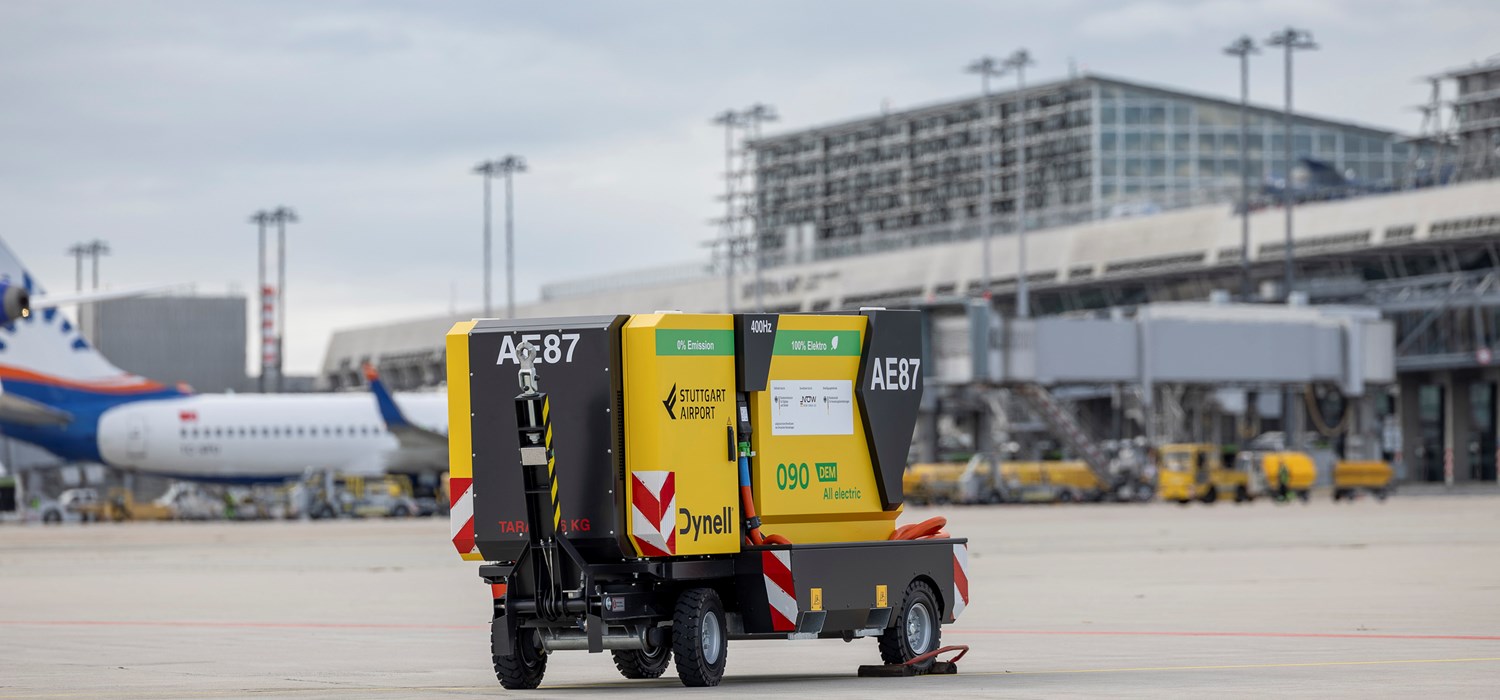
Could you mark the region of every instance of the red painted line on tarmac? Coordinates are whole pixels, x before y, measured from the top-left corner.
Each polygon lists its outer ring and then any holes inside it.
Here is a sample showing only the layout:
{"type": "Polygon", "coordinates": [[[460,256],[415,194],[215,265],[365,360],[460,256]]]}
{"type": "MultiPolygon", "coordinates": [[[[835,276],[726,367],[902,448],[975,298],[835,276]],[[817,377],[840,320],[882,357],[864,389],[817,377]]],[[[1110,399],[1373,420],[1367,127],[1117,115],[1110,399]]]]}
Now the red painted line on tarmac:
{"type": "MultiPolygon", "coordinates": [[[[1454,635],[1359,633],[1232,632],[1192,631],[1094,630],[993,630],[949,628],[943,631],[947,635],[1050,636],[1133,636],[1156,637],[1289,638],[1326,639],[1427,640],[1450,641],[1500,641],[1500,635],[1454,635]]],[[[108,626],[133,627],[308,629],[391,630],[488,630],[488,625],[451,625],[427,623],[365,623],[150,620],[0,620],[0,626],[108,626]]]]}
{"type": "Polygon", "coordinates": [[[1434,635],[1412,634],[1362,633],[1225,632],[1189,631],[1121,631],[1095,630],[1064,631],[1060,630],[979,630],[946,628],[943,634],[952,635],[974,634],[979,635],[1049,636],[1144,636],[1169,637],[1278,638],[1347,639],[1499,641],[1500,636],[1480,635],[1434,635]]]}
{"type": "Polygon", "coordinates": [[[132,627],[233,628],[300,629],[353,629],[386,630],[393,629],[416,630],[475,630],[488,629],[488,625],[452,625],[417,623],[349,623],[221,621],[85,620],[0,620],[0,626],[113,626],[132,627]]]}

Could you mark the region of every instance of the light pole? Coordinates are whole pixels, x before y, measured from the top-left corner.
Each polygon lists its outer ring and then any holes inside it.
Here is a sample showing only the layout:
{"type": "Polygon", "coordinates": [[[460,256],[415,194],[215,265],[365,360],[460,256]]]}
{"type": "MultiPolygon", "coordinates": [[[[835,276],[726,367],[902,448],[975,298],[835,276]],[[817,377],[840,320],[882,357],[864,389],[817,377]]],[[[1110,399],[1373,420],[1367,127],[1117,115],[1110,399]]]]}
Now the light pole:
{"type": "Polygon", "coordinates": [[[258,284],[256,290],[259,308],[261,341],[260,366],[258,381],[258,389],[261,394],[266,392],[266,365],[268,345],[268,335],[270,319],[267,318],[266,310],[266,227],[272,220],[272,214],[265,210],[259,210],[250,216],[249,221],[257,225],[258,233],[258,284]]]}
{"type": "MultiPolygon", "coordinates": [[[[749,213],[752,221],[754,244],[753,254],[754,268],[754,291],[755,307],[757,312],[764,312],[762,281],[762,271],[764,264],[762,253],[763,238],[759,229],[759,201],[751,201],[749,213]]],[[[780,119],[774,107],[757,102],[741,114],[748,128],[751,144],[757,142],[761,134],[761,125],[766,122],[771,122],[780,119]]],[[[760,193],[760,188],[754,188],[755,192],[760,193]]],[[[756,174],[752,173],[752,179],[756,174]]]]}
{"type": "Polygon", "coordinates": [[[1241,216],[1241,258],[1240,263],[1242,280],[1241,289],[1241,301],[1247,301],[1251,298],[1252,287],[1249,256],[1250,252],[1249,233],[1249,169],[1247,136],[1248,128],[1248,59],[1250,54],[1259,52],[1252,39],[1247,35],[1243,35],[1223,50],[1225,54],[1238,57],[1240,61],[1241,93],[1239,138],[1241,165],[1241,196],[1240,200],[1241,216]]]}
{"type": "Polygon", "coordinates": [[[991,96],[989,83],[991,76],[1000,76],[1003,72],[995,58],[983,56],[966,66],[965,72],[980,74],[982,99],[981,120],[983,151],[981,159],[982,173],[981,201],[980,205],[981,223],[982,261],[980,296],[987,300],[991,297],[992,272],[991,251],[992,159],[991,96]]]}
{"type": "Polygon", "coordinates": [[[99,287],[99,258],[103,255],[108,255],[111,251],[107,243],[98,239],[86,243],[86,252],[92,257],[92,288],[96,291],[99,287]]]}
{"type": "Polygon", "coordinates": [[[1293,213],[1295,200],[1292,187],[1293,133],[1293,52],[1300,49],[1311,50],[1318,48],[1309,31],[1289,27],[1272,35],[1265,43],[1269,46],[1279,46],[1285,48],[1285,75],[1284,79],[1285,97],[1284,128],[1284,175],[1283,202],[1285,210],[1285,284],[1284,299],[1290,299],[1294,282],[1293,213]]]}
{"type": "Polygon", "coordinates": [[[507,155],[498,162],[499,171],[505,178],[506,212],[506,263],[507,285],[507,318],[514,318],[514,246],[513,223],[513,178],[514,174],[528,171],[524,157],[507,155]]]}
{"type": "Polygon", "coordinates": [[[483,316],[487,318],[492,317],[491,290],[491,219],[491,179],[498,173],[498,162],[486,160],[474,167],[473,172],[482,176],[483,184],[483,291],[483,316]]]}
{"type": "Polygon", "coordinates": [[[285,303],[286,273],[286,253],[285,232],[287,223],[299,223],[299,217],[293,209],[283,205],[270,212],[271,220],[277,224],[278,232],[278,264],[277,313],[279,318],[277,339],[276,370],[277,391],[281,392],[285,390],[284,375],[285,337],[287,324],[285,303]]]}
{"type": "Polygon", "coordinates": [[[83,263],[84,257],[88,255],[89,249],[87,245],[83,243],[78,243],[71,246],[67,249],[67,254],[71,256],[75,257],[76,270],[75,275],[75,290],[82,293],[83,287],[83,263]]]}
{"type": "Polygon", "coordinates": [[[731,108],[717,115],[711,121],[717,125],[723,125],[725,132],[725,168],[726,190],[725,197],[724,242],[726,249],[726,286],[725,290],[726,312],[734,313],[734,271],[735,259],[734,223],[733,130],[742,124],[741,116],[731,108]]]}
{"type": "Polygon", "coordinates": [[[1017,182],[1019,193],[1016,202],[1018,249],[1017,303],[1016,318],[1030,318],[1029,294],[1027,277],[1026,216],[1027,181],[1026,176],[1026,105],[1024,72],[1026,66],[1034,64],[1027,50],[1023,48],[1017,50],[1004,60],[1001,70],[1015,70],[1017,77],[1017,123],[1016,146],[1018,163],[1017,182]]]}

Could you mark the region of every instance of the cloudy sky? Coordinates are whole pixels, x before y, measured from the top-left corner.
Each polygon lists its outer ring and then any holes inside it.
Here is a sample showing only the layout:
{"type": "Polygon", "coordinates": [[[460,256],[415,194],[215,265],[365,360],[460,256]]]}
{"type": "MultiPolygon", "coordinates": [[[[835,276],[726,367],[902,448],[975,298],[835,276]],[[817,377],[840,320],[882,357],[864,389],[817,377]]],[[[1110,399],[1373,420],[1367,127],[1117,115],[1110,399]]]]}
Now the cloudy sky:
{"type": "MultiPolygon", "coordinates": [[[[256,269],[251,211],[280,204],[295,206],[303,220],[290,231],[288,371],[314,372],[331,329],[477,306],[481,297],[481,181],[469,172],[476,161],[509,153],[525,155],[533,169],[517,180],[518,297],[534,298],[540,283],[706,257],[723,137],[708,121],[716,111],[766,101],[784,116],[771,132],[972,94],[978,87],[960,68],[979,54],[1029,48],[1038,80],[1065,76],[1071,61],[1080,69],[1229,97],[1237,94],[1237,65],[1218,50],[1242,32],[1259,39],[1288,24],[1311,30],[1323,49],[1298,57],[1298,105],[1316,113],[1414,132],[1420,121],[1410,106],[1427,98],[1419,76],[1500,53],[1500,4],[1489,0],[1054,0],[1046,2],[957,1],[567,2],[160,2],[9,0],[0,4],[0,235],[52,291],[72,288],[71,243],[98,237],[112,244],[101,273],[108,286],[189,281],[205,292],[254,289],[256,269]]],[[[1252,65],[1252,100],[1280,103],[1280,62],[1265,54],[1252,65]]]]}

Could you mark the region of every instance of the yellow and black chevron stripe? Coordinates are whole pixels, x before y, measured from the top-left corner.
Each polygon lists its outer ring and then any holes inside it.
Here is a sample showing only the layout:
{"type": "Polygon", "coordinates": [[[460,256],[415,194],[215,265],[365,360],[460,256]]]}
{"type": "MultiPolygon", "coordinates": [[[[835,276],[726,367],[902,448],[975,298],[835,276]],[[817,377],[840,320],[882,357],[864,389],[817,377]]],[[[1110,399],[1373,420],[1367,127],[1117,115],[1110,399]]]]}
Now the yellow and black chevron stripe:
{"type": "Polygon", "coordinates": [[[547,456],[547,470],[553,515],[554,532],[560,531],[561,515],[558,487],[555,469],[555,455],[553,449],[553,435],[550,420],[550,398],[543,394],[542,403],[542,423],[544,427],[544,444],[547,456]]]}

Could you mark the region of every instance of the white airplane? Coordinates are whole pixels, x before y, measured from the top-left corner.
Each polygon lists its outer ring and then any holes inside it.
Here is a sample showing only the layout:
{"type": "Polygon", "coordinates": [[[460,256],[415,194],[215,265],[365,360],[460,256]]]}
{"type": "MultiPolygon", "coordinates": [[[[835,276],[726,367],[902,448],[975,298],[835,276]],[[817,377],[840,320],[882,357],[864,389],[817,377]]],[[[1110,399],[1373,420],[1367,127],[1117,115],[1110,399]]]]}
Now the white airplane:
{"type": "MultiPolygon", "coordinates": [[[[9,249],[0,242],[0,409],[0,433],[41,447],[68,461],[92,461],[129,471],[197,481],[228,483],[282,482],[316,471],[369,476],[390,472],[440,472],[446,469],[447,406],[445,393],[390,394],[371,372],[373,394],[193,394],[189,388],[169,386],[119,370],[91,346],[55,304],[63,302],[46,296],[9,249]]],[[[74,296],[64,302],[91,301],[101,297],[74,296]]]]}

